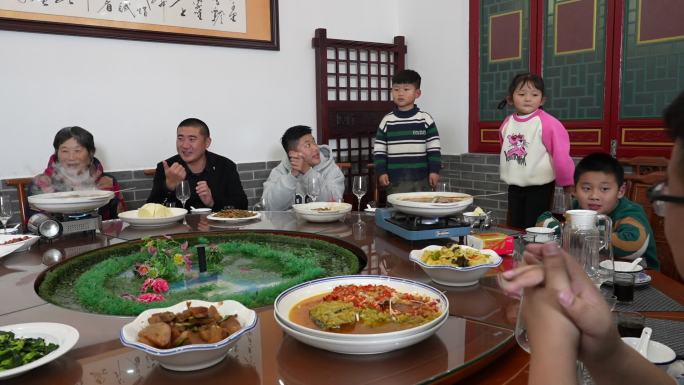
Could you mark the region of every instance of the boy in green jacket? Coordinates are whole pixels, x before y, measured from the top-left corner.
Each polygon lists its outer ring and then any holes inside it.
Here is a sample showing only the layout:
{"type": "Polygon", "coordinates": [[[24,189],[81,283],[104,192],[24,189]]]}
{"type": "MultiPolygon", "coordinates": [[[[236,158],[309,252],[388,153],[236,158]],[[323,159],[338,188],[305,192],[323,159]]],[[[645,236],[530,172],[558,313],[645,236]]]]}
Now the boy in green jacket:
{"type": "MultiPolygon", "coordinates": [[[[586,209],[596,211],[600,214],[608,215],[612,220],[613,224],[611,244],[616,259],[634,260],[639,257],[644,258],[648,267],[659,270],[659,262],[657,257],[655,241],[652,230],[643,207],[625,197],[624,170],[617,160],[608,154],[604,153],[593,153],[582,159],[575,168],[574,179],[575,184],[573,209],[586,209]]],[[[545,212],[537,220],[537,226],[552,227],[559,225],[558,221],[549,212],[545,212]]]]}

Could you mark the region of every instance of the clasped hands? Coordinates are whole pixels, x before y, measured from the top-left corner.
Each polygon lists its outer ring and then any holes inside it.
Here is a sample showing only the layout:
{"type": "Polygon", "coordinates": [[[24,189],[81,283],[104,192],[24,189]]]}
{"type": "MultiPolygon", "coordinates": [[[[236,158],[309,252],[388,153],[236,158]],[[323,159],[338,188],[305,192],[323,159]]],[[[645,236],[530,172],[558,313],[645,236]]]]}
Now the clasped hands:
{"type": "MultiPolygon", "coordinates": [[[[166,179],[165,182],[168,190],[173,191],[179,183],[186,179],[187,173],[184,167],[178,163],[173,163],[170,167],[164,159],[163,164],[166,179]]],[[[210,189],[206,181],[198,181],[196,188],[196,192],[204,205],[208,207],[214,207],[214,202],[213,197],[210,189]]]]}

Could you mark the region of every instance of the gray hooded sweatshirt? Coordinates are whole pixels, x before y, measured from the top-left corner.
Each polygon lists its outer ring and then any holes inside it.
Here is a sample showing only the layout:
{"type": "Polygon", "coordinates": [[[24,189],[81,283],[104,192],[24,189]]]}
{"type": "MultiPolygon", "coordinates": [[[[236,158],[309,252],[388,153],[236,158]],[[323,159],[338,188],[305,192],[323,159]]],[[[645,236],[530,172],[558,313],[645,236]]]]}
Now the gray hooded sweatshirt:
{"type": "Polygon", "coordinates": [[[319,145],[321,162],[309,170],[306,174],[295,177],[291,172],[291,164],[287,156],[279,165],[273,169],[264,185],[263,196],[267,210],[274,211],[284,211],[290,209],[294,204],[311,202],[311,197],[306,195],[307,183],[311,175],[317,175],[321,180],[321,191],[316,201],[335,201],[342,199],[345,187],[345,177],[333,159],[330,148],[326,145],[319,145]]]}

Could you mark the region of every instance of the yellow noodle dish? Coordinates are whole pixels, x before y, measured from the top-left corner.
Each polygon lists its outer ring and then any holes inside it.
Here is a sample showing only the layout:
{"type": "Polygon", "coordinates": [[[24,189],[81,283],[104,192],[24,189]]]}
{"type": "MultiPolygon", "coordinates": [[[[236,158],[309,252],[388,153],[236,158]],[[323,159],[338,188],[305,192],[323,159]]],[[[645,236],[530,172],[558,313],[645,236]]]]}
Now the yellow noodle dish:
{"type": "Polygon", "coordinates": [[[455,244],[442,247],[439,249],[425,250],[421,256],[421,261],[428,265],[437,265],[459,267],[470,267],[484,264],[493,263],[493,259],[489,255],[471,247],[455,244]]]}

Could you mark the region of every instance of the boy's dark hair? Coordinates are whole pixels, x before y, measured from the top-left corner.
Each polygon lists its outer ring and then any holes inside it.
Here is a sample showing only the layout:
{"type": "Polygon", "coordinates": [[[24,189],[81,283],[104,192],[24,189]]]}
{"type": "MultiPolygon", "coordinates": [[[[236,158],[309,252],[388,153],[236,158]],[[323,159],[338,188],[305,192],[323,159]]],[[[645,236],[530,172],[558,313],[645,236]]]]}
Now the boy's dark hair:
{"type": "Polygon", "coordinates": [[[288,128],[284,134],[281,139],[281,143],[286,153],[295,148],[298,144],[300,138],[304,136],[312,133],[312,129],[310,127],[302,125],[299,125],[288,128]]]}
{"type": "Polygon", "coordinates": [[[392,85],[399,84],[412,84],[417,88],[415,89],[420,89],[421,83],[421,77],[415,70],[405,69],[395,74],[392,78],[392,85]]]}
{"type": "Polygon", "coordinates": [[[509,85],[507,92],[507,97],[498,104],[497,108],[502,109],[506,106],[508,102],[507,98],[512,98],[514,93],[518,88],[527,83],[530,83],[537,89],[542,93],[543,98],[545,94],[545,89],[544,82],[541,76],[528,72],[524,73],[519,73],[514,77],[509,85]]]}
{"type": "Polygon", "coordinates": [[[69,139],[74,138],[78,143],[80,145],[87,149],[91,157],[93,156],[96,150],[94,143],[94,138],[92,134],[86,130],[78,126],[73,126],[60,129],[55,136],[53,142],[53,146],[55,150],[55,156],[57,156],[58,150],[61,145],[69,139]]]}
{"type": "MultiPolygon", "coordinates": [[[[666,128],[673,140],[680,139],[680,146],[684,146],[684,90],[667,106],[663,112],[663,118],[666,128]]],[[[680,147],[679,158],[673,160],[678,163],[678,168],[680,171],[680,175],[684,180],[684,175],[681,175],[681,172],[684,172],[684,147],[680,147]]]]}
{"type": "Polygon", "coordinates": [[[179,123],[178,128],[183,127],[192,127],[200,129],[200,133],[207,138],[210,137],[210,132],[208,127],[206,123],[205,123],[201,120],[197,118],[188,118],[183,120],[183,121],[179,123]]]}
{"type": "Polygon", "coordinates": [[[587,172],[600,172],[611,175],[614,175],[619,188],[624,184],[624,169],[617,159],[606,153],[597,152],[586,156],[577,164],[574,174],[574,182],[576,185],[582,175],[587,172]]]}

